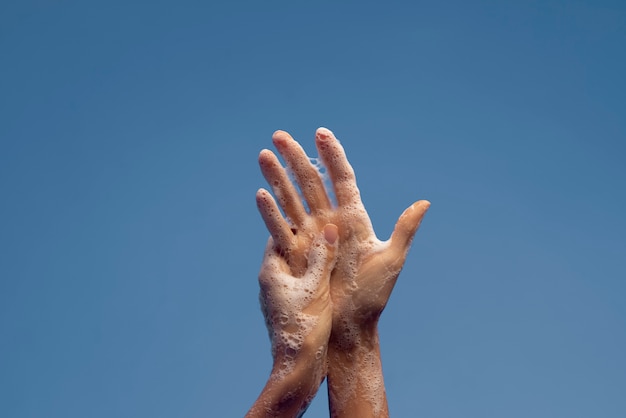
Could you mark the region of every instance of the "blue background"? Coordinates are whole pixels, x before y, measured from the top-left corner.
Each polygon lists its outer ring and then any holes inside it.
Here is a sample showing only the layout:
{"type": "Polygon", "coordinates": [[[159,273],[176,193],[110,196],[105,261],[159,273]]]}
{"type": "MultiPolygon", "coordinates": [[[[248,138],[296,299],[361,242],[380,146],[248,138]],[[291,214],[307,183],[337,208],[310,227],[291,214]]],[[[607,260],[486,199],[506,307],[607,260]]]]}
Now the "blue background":
{"type": "MultiPolygon", "coordinates": [[[[258,304],[257,274],[267,233],[253,203],[256,189],[266,185],[255,162],[260,149],[271,148],[272,131],[286,129],[315,157],[314,130],[325,125],[340,138],[356,171],[362,195],[380,239],[387,239],[401,210],[419,198],[432,201],[380,326],[386,386],[392,417],[626,417],[626,81],[626,3],[621,1],[429,2],[261,2],[11,1],[0,4],[0,417],[242,417],[262,388],[271,367],[269,344],[258,304]]],[[[328,416],[324,386],[306,416],[328,416]]]]}

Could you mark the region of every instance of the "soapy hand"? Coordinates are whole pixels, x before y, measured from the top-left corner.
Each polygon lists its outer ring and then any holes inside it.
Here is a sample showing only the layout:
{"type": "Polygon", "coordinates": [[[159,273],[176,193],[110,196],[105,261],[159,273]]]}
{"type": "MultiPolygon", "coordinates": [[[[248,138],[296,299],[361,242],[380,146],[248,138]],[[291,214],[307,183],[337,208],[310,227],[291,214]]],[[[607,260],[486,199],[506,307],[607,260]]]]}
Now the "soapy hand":
{"type": "Polygon", "coordinates": [[[297,275],[289,265],[289,257],[275,245],[274,237],[269,239],[259,276],[261,309],[265,318],[272,345],[272,355],[280,373],[284,374],[292,370],[298,357],[303,353],[307,354],[314,352],[322,368],[331,326],[332,309],[329,293],[329,282],[330,274],[335,262],[337,234],[337,226],[329,224],[316,234],[311,234],[311,242],[307,253],[303,254],[303,261],[306,265],[306,271],[297,275]]]}
{"type": "Polygon", "coordinates": [[[417,201],[400,216],[389,241],[381,241],[375,235],[368,215],[361,201],[354,173],[340,144],[329,130],[320,127],[316,134],[316,145],[322,161],[328,171],[336,199],[336,205],[331,202],[317,167],[313,165],[300,145],[286,132],[278,131],[273,134],[273,141],[300,189],[300,194],[275,155],[269,149],[260,152],[259,163],[263,174],[273,190],[276,200],[264,188],[257,191],[257,205],[271,236],[268,243],[259,279],[261,287],[261,304],[272,343],[274,365],[269,381],[246,417],[279,416],[301,416],[314,395],[327,371],[331,417],[389,417],[382,375],[377,327],[378,319],[386,304],[402,267],[412,240],[429,205],[428,201],[417,201]]]}
{"type": "Polygon", "coordinates": [[[389,240],[384,242],[376,237],[370,220],[361,200],[354,173],[339,142],[329,130],[321,128],[316,131],[316,146],[332,183],[337,205],[333,206],[324,187],[323,180],[300,145],[287,132],[277,131],[273,137],[274,144],[285,160],[295,179],[309,208],[309,215],[304,207],[298,194],[274,155],[267,151],[262,161],[271,161],[273,175],[268,179],[283,209],[291,221],[291,225],[284,225],[279,236],[287,236],[290,228],[297,230],[307,216],[312,216],[320,223],[332,223],[338,226],[340,243],[337,263],[331,277],[331,296],[333,308],[333,339],[349,345],[354,343],[355,327],[375,325],[388,300],[404,261],[413,238],[430,203],[423,200],[414,203],[401,215],[389,240]]]}
{"type": "Polygon", "coordinates": [[[279,247],[289,248],[290,243],[298,237],[301,228],[313,218],[317,224],[330,223],[338,226],[340,243],[335,267],[331,274],[330,293],[332,304],[332,329],[328,344],[328,385],[331,417],[389,417],[383,377],[377,326],[379,317],[386,305],[403,265],[413,237],[431,203],[422,200],[414,203],[400,215],[389,241],[382,241],[377,238],[368,215],[361,200],[354,173],[339,142],[329,130],[321,128],[316,131],[316,144],[319,155],[328,172],[336,199],[336,206],[331,203],[319,172],[299,144],[287,132],[277,131],[273,137],[273,142],[284,159],[308,206],[306,210],[295,188],[273,154],[266,150],[261,156],[261,167],[289,221],[274,228],[279,247]]]}
{"type": "Polygon", "coordinates": [[[273,368],[269,379],[261,394],[245,417],[250,418],[271,416],[292,417],[301,416],[315,395],[327,372],[327,350],[332,321],[332,311],[329,290],[330,273],[335,263],[338,235],[337,227],[332,224],[325,224],[309,216],[304,217],[297,234],[286,228],[287,222],[281,215],[272,196],[262,188],[257,194],[257,205],[271,235],[267,245],[259,276],[261,306],[272,344],[273,368]]]}

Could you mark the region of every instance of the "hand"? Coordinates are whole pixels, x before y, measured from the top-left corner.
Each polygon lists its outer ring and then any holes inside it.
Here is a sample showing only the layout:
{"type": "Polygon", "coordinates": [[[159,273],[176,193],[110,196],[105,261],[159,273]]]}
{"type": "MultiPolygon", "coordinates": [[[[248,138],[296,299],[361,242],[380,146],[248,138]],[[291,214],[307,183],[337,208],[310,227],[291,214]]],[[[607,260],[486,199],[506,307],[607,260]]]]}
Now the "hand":
{"type": "MultiPolygon", "coordinates": [[[[333,325],[329,345],[329,387],[332,415],[384,416],[388,415],[380,362],[377,327],[377,322],[387,302],[404,262],[413,237],[425,213],[430,205],[428,201],[419,201],[410,206],[400,217],[389,241],[379,241],[374,232],[369,217],[362,203],[353,170],[346,158],[344,150],[329,129],[319,128],[316,134],[316,143],[319,154],[328,171],[337,201],[337,207],[332,206],[318,172],[311,164],[303,149],[287,133],[279,131],[274,134],[274,143],[292,172],[313,215],[321,222],[331,222],[339,227],[340,246],[337,263],[331,277],[331,296],[333,308],[333,325]]],[[[299,196],[285,175],[271,184],[283,208],[290,218],[298,220],[306,211],[300,202],[299,196]]]]}
{"type": "Polygon", "coordinates": [[[413,238],[430,204],[427,200],[417,201],[404,211],[398,220],[390,239],[383,242],[376,237],[369,217],[361,200],[354,173],[340,144],[329,130],[320,127],[316,135],[316,144],[321,158],[328,170],[337,200],[337,206],[333,219],[339,227],[341,243],[337,266],[331,278],[331,298],[333,302],[333,337],[349,346],[355,343],[352,327],[369,328],[375,325],[387,302],[401,270],[413,238]]]}
{"type": "MultiPolygon", "coordinates": [[[[316,134],[316,143],[319,154],[329,174],[337,201],[337,207],[332,207],[320,175],[298,143],[285,132],[279,131],[274,134],[273,140],[295,178],[310,209],[310,215],[319,223],[331,222],[339,227],[340,244],[337,264],[331,276],[331,297],[333,304],[333,335],[338,338],[341,334],[345,334],[341,340],[348,345],[355,343],[349,328],[353,326],[366,327],[375,325],[388,300],[404,262],[412,240],[430,203],[424,200],[416,202],[403,212],[396,224],[390,240],[383,242],[376,237],[370,220],[361,200],[354,173],[339,142],[329,130],[320,127],[316,134]]],[[[268,179],[281,205],[293,223],[292,227],[297,231],[301,221],[307,214],[295,189],[284,172],[280,175],[274,174],[268,179]]],[[[266,158],[273,161],[272,171],[276,173],[277,158],[270,153],[266,158]]],[[[289,225],[283,225],[281,236],[289,236],[289,225]]]]}
{"type": "Polygon", "coordinates": [[[261,305],[272,344],[273,367],[270,378],[258,399],[248,413],[246,417],[278,416],[282,417],[299,416],[305,411],[327,373],[327,347],[332,321],[332,311],[329,293],[330,274],[335,262],[338,234],[336,225],[319,223],[309,216],[303,217],[297,234],[291,231],[277,209],[276,203],[268,192],[262,189],[257,194],[257,203],[260,212],[272,236],[269,240],[259,276],[261,305]]]}
{"type": "MultiPolygon", "coordinates": [[[[289,265],[287,259],[274,244],[274,239],[270,237],[259,276],[261,307],[272,344],[272,354],[277,374],[290,373],[294,368],[299,357],[303,355],[315,354],[314,365],[324,368],[327,344],[331,328],[332,309],[329,294],[330,273],[335,263],[337,229],[336,225],[328,224],[313,237],[307,255],[307,268],[302,275],[296,276],[289,265]]],[[[321,373],[318,385],[322,381],[325,373],[321,373]]]]}

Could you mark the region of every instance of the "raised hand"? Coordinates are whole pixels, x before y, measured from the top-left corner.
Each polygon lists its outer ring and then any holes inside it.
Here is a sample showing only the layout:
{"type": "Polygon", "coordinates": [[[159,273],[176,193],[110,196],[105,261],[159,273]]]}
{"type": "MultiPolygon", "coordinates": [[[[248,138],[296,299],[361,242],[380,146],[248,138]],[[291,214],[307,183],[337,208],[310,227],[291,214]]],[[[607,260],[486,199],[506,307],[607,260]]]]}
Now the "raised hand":
{"type": "Polygon", "coordinates": [[[337,201],[336,207],[332,206],[319,173],[298,143],[285,132],[279,131],[274,134],[273,141],[292,173],[309,208],[308,214],[296,190],[272,153],[266,152],[267,161],[272,161],[272,176],[265,175],[286,214],[291,220],[281,228],[281,235],[292,241],[299,233],[302,219],[312,218],[318,223],[332,223],[338,226],[340,243],[337,262],[331,276],[330,290],[333,313],[333,323],[329,346],[329,368],[328,375],[332,416],[388,416],[380,360],[377,327],[378,319],[386,304],[402,267],[412,240],[430,203],[426,201],[415,202],[400,217],[389,240],[381,241],[376,236],[361,200],[354,173],[340,144],[329,130],[320,127],[316,134],[316,145],[320,156],[328,171],[337,201]]]}
{"type": "Polygon", "coordinates": [[[300,276],[294,276],[284,256],[279,253],[270,237],[259,276],[261,309],[265,318],[272,346],[272,354],[275,360],[281,360],[280,364],[276,365],[283,374],[292,370],[297,357],[303,351],[315,349],[316,356],[319,360],[325,352],[331,327],[331,305],[329,295],[329,278],[335,259],[337,232],[336,226],[330,224],[325,226],[323,232],[315,237],[308,252],[307,270],[300,276]]]}
{"type": "Polygon", "coordinates": [[[290,230],[284,231],[285,221],[276,210],[276,204],[267,191],[261,190],[257,194],[258,207],[272,236],[268,242],[259,276],[261,305],[270,337],[274,362],[271,375],[261,394],[245,417],[300,417],[313,398],[326,374],[327,368],[327,347],[332,321],[332,311],[329,293],[330,274],[335,262],[338,234],[336,225],[329,224],[320,226],[315,222],[305,222],[300,231],[300,237],[287,238],[283,233],[293,235],[290,230]]]}
{"type": "MultiPolygon", "coordinates": [[[[339,325],[348,321],[360,326],[365,326],[376,322],[386,304],[404,262],[412,240],[430,203],[424,200],[416,202],[406,209],[397,222],[391,237],[387,242],[380,241],[375,235],[368,215],[361,200],[354,173],[340,144],[329,130],[320,127],[316,135],[316,144],[321,158],[328,170],[338,204],[331,219],[339,226],[341,243],[337,265],[331,279],[331,297],[333,301],[334,319],[337,329],[332,329],[335,336],[348,328],[339,325]]],[[[346,343],[352,343],[349,332],[344,332],[346,343]]]]}

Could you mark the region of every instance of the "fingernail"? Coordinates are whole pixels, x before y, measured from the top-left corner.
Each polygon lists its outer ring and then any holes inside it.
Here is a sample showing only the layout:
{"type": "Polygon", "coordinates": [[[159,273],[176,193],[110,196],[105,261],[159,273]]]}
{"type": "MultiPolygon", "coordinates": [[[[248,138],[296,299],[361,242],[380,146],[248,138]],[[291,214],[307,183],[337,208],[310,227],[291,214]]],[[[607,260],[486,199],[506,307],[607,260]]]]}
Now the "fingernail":
{"type": "Polygon", "coordinates": [[[320,139],[325,140],[330,139],[333,137],[333,133],[329,130],[327,128],[321,127],[319,128],[318,128],[316,132],[316,136],[320,139]]]}
{"type": "Polygon", "coordinates": [[[290,135],[286,132],[281,130],[277,130],[272,136],[272,139],[275,146],[278,146],[286,144],[289,140],[290,139],[290,135]]]}
{"type": "Polygon", "coordinates": [[[334,244],[336,241],[338,237],[338,229],[336,225],[332,224],[327,224],[324,228],[323,233],[324,231],[324,236],[326,240],[329,244],[334,244]]]}

